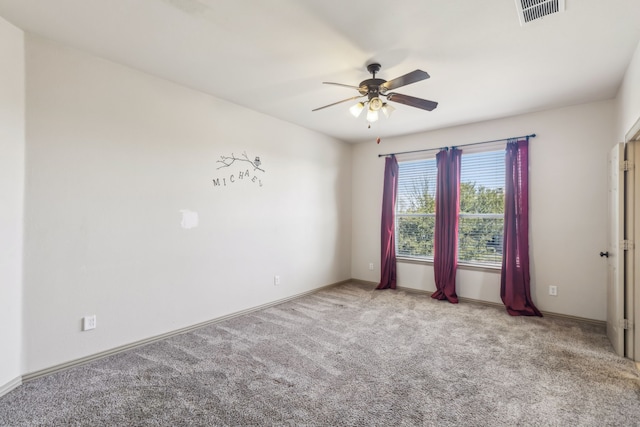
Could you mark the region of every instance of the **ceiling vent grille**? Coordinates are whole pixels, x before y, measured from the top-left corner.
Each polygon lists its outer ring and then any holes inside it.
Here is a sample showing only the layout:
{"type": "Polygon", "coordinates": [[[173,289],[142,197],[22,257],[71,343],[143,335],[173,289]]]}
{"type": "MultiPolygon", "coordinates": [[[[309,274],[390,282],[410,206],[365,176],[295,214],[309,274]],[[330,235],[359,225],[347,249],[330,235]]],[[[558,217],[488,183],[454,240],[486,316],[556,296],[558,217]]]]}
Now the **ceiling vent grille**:
{"type": "Polygon", "coordinates": [[[517,10],[521,26],[531,22],[559,12],[564,12],[565,8],[565,0],[515,0],[517,10]]]}

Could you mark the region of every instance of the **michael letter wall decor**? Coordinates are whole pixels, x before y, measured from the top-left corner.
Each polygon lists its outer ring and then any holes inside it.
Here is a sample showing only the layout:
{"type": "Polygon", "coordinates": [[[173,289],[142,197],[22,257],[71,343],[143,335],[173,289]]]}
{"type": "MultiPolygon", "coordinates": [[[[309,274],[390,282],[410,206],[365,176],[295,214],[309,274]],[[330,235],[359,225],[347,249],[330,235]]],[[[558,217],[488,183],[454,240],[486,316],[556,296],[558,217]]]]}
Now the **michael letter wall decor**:
{"type": "Polygon", "coordinates": [[[265,170],[261,168],[262,163],[258,155],[252,161],[244,151],[241,157],[236,157],[232,152],[231,156],[220,156],[220,160],[215,161],[221,165],[216,168],[219,170],[225,168],[232,168],[229,174],[219,177],[213,178],[214,187],[224,187],[241,182],[248,182],[263,187],[263,182],[258,173],[265,173],[265,170]],[[241,162],[248,163],[252,166],[248,167],[241,162]]]}

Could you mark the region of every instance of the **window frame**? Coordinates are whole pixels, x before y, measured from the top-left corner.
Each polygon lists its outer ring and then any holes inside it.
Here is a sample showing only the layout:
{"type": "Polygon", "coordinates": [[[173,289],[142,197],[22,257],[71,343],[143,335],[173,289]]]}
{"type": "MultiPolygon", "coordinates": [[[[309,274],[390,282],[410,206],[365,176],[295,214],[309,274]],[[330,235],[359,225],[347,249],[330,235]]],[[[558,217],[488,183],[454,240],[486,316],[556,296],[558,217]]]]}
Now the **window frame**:
{"type": "MultiPolygon", "coordinates": [[[[408,217],[433,217],[435,221],[435,213],[399,213],[396,205],[395,218],[395,230],[396,257],[399,262],[432,265],[434,260],[432,255],[419,255],[399,254],[398,248],[399,236],[399,218],[408,217]]],[[[471,270],[492,271],[499,271],[502,267],[502,255],[499,262],[477,262],[457,259],[458,266],[471,270]]],[[[488,144],[483,147],[471,147],[463,150],[462,156],[479,153],[490,152],[504,152],[506,148],[506,141],[493,144],[488,144]]],[[[464,213],[458,212],[458,219],[484,218],[491,219],[500,219],[504,222],[504,213],[464,213]]],[[[398,163],[435,160],[435,155],[433,152],[429,154],[416,156],[415,154],[408,158],[404,158],[398,155],[397,156],[398,163]]],[[[460,233],[458,236],[458,246],[460,243],[460,233]]]]}
{"type": "MultiPolygon", "coordinates": [[[[400,194],[397,195],[394,226],[396,258],[431,263],[433,262],[433,255],[412,255],[410,254],[398,255],[399,243],[398,235],[399,225],[399,218],[433,218],[433,222],[435,223],[435,209],[433,213],[399,213],[398,209],[400,206],[400,194]]],[[[424,155],[424,152],[417,155],[405,156],[396,156],[401,170],[401,163],[433,162],[433,166],[432,177],[437,179],[437,170],[435,153],[431,153],[431,155],[424,155]]],[[[434,180],[433,196],[435,204],[435,185],[436,181],[434,180]]],[[[400,182],[398,182],[398,191],[401,187],[400,182]]],[[[424,181],[428,183],[428,179],[424,181]]],[[[426,174],[424,175],[426,179],[426,174]]]]}

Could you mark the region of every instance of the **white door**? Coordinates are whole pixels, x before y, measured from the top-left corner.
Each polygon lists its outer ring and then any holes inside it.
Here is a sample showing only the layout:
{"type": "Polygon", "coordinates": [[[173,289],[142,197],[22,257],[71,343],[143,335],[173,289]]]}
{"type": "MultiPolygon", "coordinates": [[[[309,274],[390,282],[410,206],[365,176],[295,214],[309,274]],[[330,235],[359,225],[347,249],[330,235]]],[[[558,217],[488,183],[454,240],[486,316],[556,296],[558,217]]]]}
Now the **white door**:
{"type": "Polygon", "coordinates": [[[624,357],[624,328],[623,324],[624,314],[624,252],[621,247],[621,243],[624,237],[624,174],[623,170],[624,158],[624,144],[620,143],[613,148],[609,155],[609,204],[609,221],[608,264],[607,305],[607,334],[616,353],[624,357]]]}

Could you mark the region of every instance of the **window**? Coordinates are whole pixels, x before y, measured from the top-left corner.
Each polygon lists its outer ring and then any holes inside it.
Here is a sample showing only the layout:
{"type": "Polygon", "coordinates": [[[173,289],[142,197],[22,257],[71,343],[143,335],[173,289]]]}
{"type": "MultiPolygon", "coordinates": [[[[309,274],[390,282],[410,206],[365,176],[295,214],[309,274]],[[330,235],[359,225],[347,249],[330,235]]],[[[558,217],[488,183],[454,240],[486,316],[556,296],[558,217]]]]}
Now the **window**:
{"type": "Polygon", "coordinates": [[[437,168],[435,158],[408,162],[399,162],[398,183],[398,191],[396,203],[396,252],[398,256],[419,257],[433,258],[433,240],[435,225],[435,199],[437,168]]]}
{"type": "MultiPolygon", "coordinates": [[[[488,265],[500,265],[502,260],[502,242],[503,230],[505,167],[503,149],[495,151],[488,151],[462,154],[461,161],[460,202],[458,248],[458,261],[462,263],[488,265]]],[[[413,161],[399,162],[398,191],[396,213],[396,252],[399,257],[433,258],[433,241],[435,225],[435,195],[437,171],[435,158],[413,161]]]]}
{"type": "Polygon", "coordinates": [[[501,264],[502,260],[504,212],[505,152],[501,150],[467,154],[463,154],[461,160],[460,203],[458,248],[458,262],[489,264],[501,264]]]}

